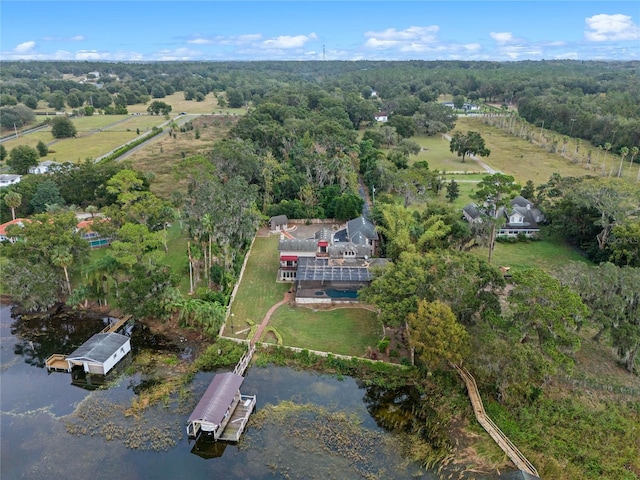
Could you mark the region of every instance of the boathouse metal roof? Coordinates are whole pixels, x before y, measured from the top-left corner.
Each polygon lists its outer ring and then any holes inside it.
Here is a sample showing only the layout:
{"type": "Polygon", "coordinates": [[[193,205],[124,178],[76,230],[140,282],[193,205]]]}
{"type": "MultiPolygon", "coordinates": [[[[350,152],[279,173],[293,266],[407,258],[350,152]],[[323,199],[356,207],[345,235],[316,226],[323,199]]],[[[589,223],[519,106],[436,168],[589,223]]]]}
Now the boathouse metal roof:
{"type": "Polygon", "coordinates": [[[199,402],[187,421],[189,422],[196,421],[210,423],[216,425],[221,425],[225,415],[240,387],[243,382],[244,378],[231,372],[227,372],[215,376],[199,402]]]}
{"type": "Polygon", "coordinates": [[[130,337],[116,333],[100,333],[94,335],[69,355],[67,356],[66,360],[78,360],[83,359],[101,363],[105,362],[120,348],[130,341],[130,337]]]}

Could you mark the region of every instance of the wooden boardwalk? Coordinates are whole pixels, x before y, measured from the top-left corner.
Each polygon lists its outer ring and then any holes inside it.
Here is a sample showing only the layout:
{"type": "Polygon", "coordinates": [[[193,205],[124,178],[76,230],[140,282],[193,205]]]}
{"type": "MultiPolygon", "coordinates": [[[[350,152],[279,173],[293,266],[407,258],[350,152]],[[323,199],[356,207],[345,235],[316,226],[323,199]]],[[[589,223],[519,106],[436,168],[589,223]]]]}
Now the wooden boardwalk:
{"type": "Polygon", "coordinates": [[[466,368],[462,368],[457,365],[453,365],[464,381],[474,410],[475,415],[478,421],[494,440],[520,470],[534,476],[535,478],[539,478],[539,474],[535,468],[508,438],[495,424],[486,413],[474,377],[470,374],[466,368]]]}
{"type": "Polygon", "coordinates": [[[115,332],[119,329],[132,318],[132,315],[125,315],[119,319],[114,323],[112,323],[107,326],[102,330],[98,333],[111,333],[115,332]]]}

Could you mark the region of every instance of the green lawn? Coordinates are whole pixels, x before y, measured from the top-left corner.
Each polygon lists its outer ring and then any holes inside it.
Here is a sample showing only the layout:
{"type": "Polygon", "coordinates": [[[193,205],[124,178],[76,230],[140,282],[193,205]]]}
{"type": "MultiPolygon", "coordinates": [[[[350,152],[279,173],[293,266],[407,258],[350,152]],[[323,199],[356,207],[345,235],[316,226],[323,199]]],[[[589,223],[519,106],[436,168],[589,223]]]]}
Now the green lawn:
{"type": "MultiPolygon", "coordinates": [[[[541,241],[509,243],[496,242],[492,262],[493,266],[509,266],[512,271],[535,267],[543,269],[552,275],[570,261],[578,261],[589,262],[579,252],[567,244],[561,239],[554,236],[547,236],[547,230],[543,227],[541,231],[541,241]]],[[[488,248],[479,248],[472,251],[483,259],[488,259],[488,248]]]]}
{"type": "MultiPolygon", "coordinates": [[[[272,315],[269,326],[274,327],[281,336],[285,345],[346,355],[362,356],[367,352],[367,347],[376,348],[377,344],[382,338],[382,325],[375,312],[358,308],[345,308],[330,310],[313,310],[303,307],[292,307],[288,305],[283,305],[272,315]]],[[[264,334],[262,340],[274,342],[273,334],[264,334]]]]}
{"type": "Polygon", "coordinates": [[[235,332],[248,327],[247,319],[257,324],[260,323],[270,307],[283,299],[286,291],[290,288],[289,284],[276,283],[277,273],[279,266],[278,246],[279,236],[256,237],[239,287],[231,308],[232,315],[229,319],[235,332]]]}

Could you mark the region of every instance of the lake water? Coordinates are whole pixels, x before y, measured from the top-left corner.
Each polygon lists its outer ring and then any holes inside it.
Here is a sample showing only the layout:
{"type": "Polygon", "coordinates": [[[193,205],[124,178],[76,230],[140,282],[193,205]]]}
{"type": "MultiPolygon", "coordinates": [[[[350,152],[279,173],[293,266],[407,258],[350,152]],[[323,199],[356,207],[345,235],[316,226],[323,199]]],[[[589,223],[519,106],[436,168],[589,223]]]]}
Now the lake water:
{"type": "Polygon", "coordinates": [[[381,429],[369,413],[365,399],[366,391],[352,378],[339,379],[324,375],[278,367],[250,368],[241,389],[244,394],[257,394],[257,410],[239,444],[226,446],[223,452],[213,452],[215,445],[189,443],[185,430],[186,419],[213,377],[213,373],[199,373],[189,387],[191,395],[146,409],[141,417],[126,416],[125,412],[148,377],[120,374],[108,388],[90,391],[71,384],[71,375],[66,373],[47,374],[43,360],[52,353],[67,353],[102,328],[102,319],[15,322],[11,317],[10,307],[3,305],[0,310],[0,409],[0,476],[3,480],[22,479],[81,480],[192,479],[196,478],[235,479],[324,479],[391,478],[400,480],[413,478],[436,479],[435,475],[404,459],[393,434],[381,429]]]}

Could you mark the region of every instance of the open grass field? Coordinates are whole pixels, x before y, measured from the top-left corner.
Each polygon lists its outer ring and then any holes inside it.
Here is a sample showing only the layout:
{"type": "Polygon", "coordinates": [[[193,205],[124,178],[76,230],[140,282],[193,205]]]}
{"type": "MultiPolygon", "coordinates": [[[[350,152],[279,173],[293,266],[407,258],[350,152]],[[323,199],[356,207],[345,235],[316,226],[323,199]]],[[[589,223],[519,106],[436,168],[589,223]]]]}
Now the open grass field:
{"type": "Polygon", "coordinates": [[[163,116],[138,115],[95,115],[91,116],[77,117],[72,119],[78,133],[75,138],[56,139],[52,136],[50,127],[4,142],[4,146],[9,151],[19,145],[28,145],[34,149],[40,140],[50,147],[51,152],[40,160],[53,160],[61,163],[66,162],[76,163],[89,157],[96,158],[129,141],[137,136],[137,129],[143,134],[154,126],[158,126],[166,121],[163,116]]]}
{"type": "Polygon", "coordinates": [[[57,141],[49,146],[50,151],[48,155],[41,160],[53,160],[61,163],[66,162],[77,163],[83,161],[87,158],[96,158],[135,138],[137,135],[135,131],[127,132],[119,132],[103,131],[92,135],[91,136],[64,139],[57,141]]]}
{"type": "MultiPolygon", "coordinates": [[[[383,338],[383,330],[382,325],[375,312],[359,308],[342,308],[330,310],[313,310],[303,307],[292,307],[288,305],[283,305],[274,312],[269,323],[269,327],[274,327],[281,336],[285,345],[346,355],[363,356],[369,347],[375,349],[378,342],[383,338]]],[[[273,341],[273,338],[269,339],[270,334],[266,333],[266,341],[273,341]]]]}
{"type": "MultiPolygon", "coordinates": [[[[546,182],[553,173],[558,173],[563,176],[600,175],[602,171],[600,167],[604,158],[602,154],[596,163],[597,148],[583,142],[580,148],[579,154],[575,162],[556,153],[550,153],[545,149],[524,139],[514,136],[501,129],[485,124],[480,117],[460,117],[454,131],[458,130],[463,132],[476,131],[481,134],[491,152],[490,156],[482,160],[498,171],[514,176],[517,182],[524,184],[527,180],[531,180],[537,185],[546,182]],[[585,160],[587,150],[591,148],[594,152],[590,169],[585,160]]],[[[605,171],[608,175],[613,167],[616,173],[621,157],[609,153],[605,162],[605,171]]],[[[630,173],[627,167],[624,171],[624,177],[635,181],[636,168],[630,173]]],[[[569,152],[575,149],[575,143],[570,141],[567,150],[569,152]]]]}
{"type": "MultiPolygon", "coordinates": [[[[541,241],[508,243],[504,242],[496,242],[492,262],[493,266],[507,266],[514,270],[519,270],[536,267],[544,270],[552,275],[570,261],[589,262],[579,252],[567,244],[561,239],[554,236],[547,236],[548,229],[541,227],[541,241]]],[[[471,251],[483,259],[488,259],[488,248],[478,248],[471,251]]]]}
{"type": "Polygon", "coordinates": [[[171,106],[172,108],[171,114],[176,115],[182,112],[204,114],[211,113],[218,108],[217,101],[213,93],[206,95],[205,100],[201,102],[198,102],[194,100],[190,101],[184,100],[184,91],[180,91],[159,99],[153,99],[147,104],[138,104],[126,106],[129,113],[146,113],[149,105],[152,101],[161,101],[171,106]]]}
{"type": "MultiPolygon", "coordinates": [[[[282,300],[286,291],[290,288],[289,284],[276,283],[277,273],[279,267],[278,246],[279,236],[272,236],[268,237],[256,237],[240,284],[235,298],[231,306],[231,315],[229,321],[233,327],[233,331],[237,332],[249,326],[246,320],[250,320],[256,324],[260,323],[267,312],[272,306],[282,300]]],[[[227,334],[231,331],[227,329],[227,334]]]]}
{"type": "Polygon", "coordinates": [[[142,171],[152,171],[155,175],[154,181],[151,186],[153,193],[167,199],[171,192],[182,188],[174,174],[174,168],[183,158],[201,154],[206,155],[211,149],[216,141],[226,136],[228,130],[238,117],[228,116],[203,116],[193,119],[194,130],[185,132],[176,131],[176,138],[166,135],[154,138],[143,148],[132,153],[126,157],[127,161],[131,161],[136,169],[142,171]],[[200,134],[200,139],[195,139],[195,131],[196,127],[200,134]]]}

